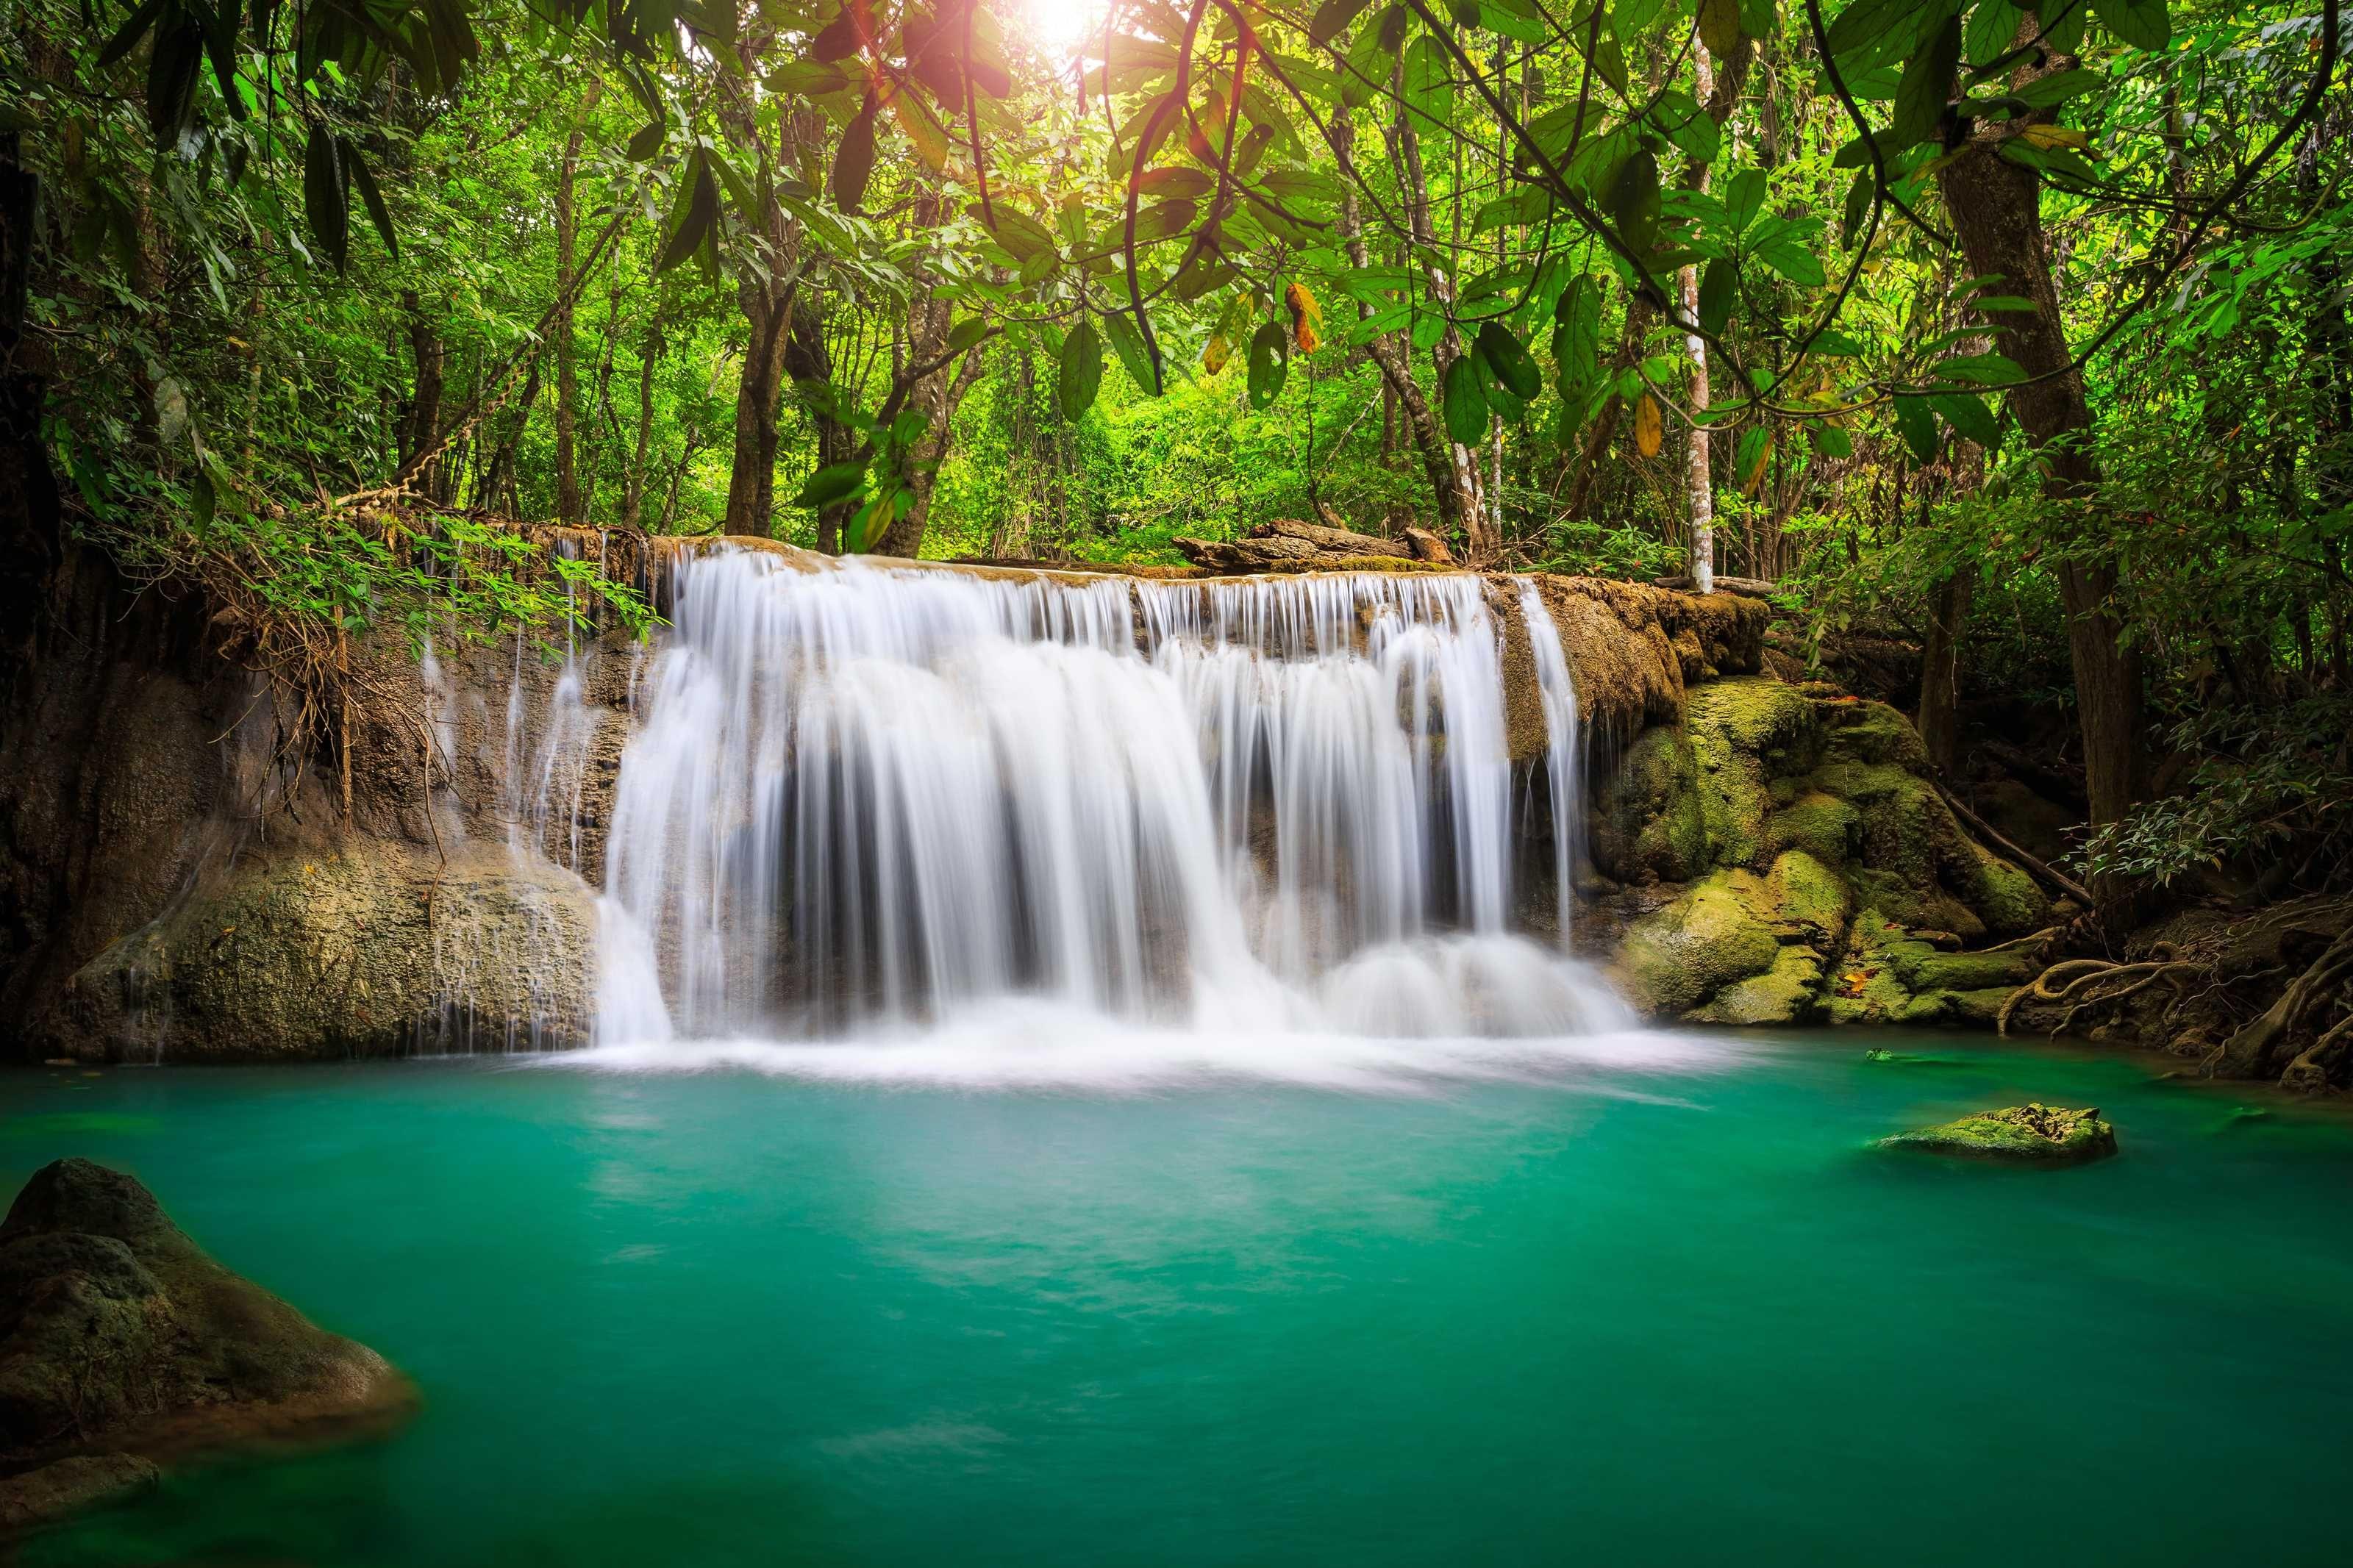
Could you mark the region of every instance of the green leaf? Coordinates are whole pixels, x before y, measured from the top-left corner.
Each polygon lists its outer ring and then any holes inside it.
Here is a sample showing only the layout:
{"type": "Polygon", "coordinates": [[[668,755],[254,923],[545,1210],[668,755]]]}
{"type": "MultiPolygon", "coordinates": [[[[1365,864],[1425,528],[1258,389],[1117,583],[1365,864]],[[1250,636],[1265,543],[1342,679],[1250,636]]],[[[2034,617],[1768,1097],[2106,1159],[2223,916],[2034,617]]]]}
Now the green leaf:
{"type": "Polygon", "coordinates": [[[1442,402],[1445,423],[1453,442],[1464,446],[1477,446],[1487,435],[1489,410],[1487,399],[1476,366],[1469,355],[1457,358],[1448,368],[1443,380],[1442,402]]]}
{"type": "Polygon", "coordinates": [[[984,338],[990,329],[986,317],[976,315],[967,317],[955,324],[948,334],[945,346],[948,352],[957,353],[966,352],[984,338]]]}
{"type": "Polygon", "coordinates": [[[207,535],[215,515],[217,497],[215,483],[209,472],[200,465],[191,485],[191,527],[200,540],[207,535]]]}
{"type": "Polygon", "coordinates": [[[2031,312],[2038,309],[2032,301],[2018,295],[1992,294],[1976,297],[1970,302],[1977,310],[1988,311],[2031,312]]]}
{"type": "Polygon", "coordinates": [[[1917,462],[1924,464],[1933,461],[1937,448],[1936,426],[1927,401],[1919,397],[1898,396],[1894,401],[1894,412],[1899,433],[1905,444],[1917,462]]]}
{"type": "Polygon", "coordinates": [[[2091,9],[2102,23],[2124,43],[2144,50],[2161,50],[2169,43],[2171,29],[2165,0],[2091,0],[2091,9]]]}
{"type": "Polygon", "coordinates": [[[1923,47],[1915,51],[1906,64],[1899,82],[1894,113],[1893,142],[1898,148],[1908,147],[1936,135],[1954,89],[1961,50],[1962,23],[1958,14],[1948,16],[1923,47]]]}
{"type": "Polygon", "coordinates": [[[174,0],[144,0],[111,37],[98,56],[96,66],[102,72],[132,50],[168,5],[174,4],[174,0]]]}
{"type": "Polygon", "coordinates": [[[875,154],[875,100],[871,93],[864,106],[845,129],[831,172],[830,193],[837,208],[845,214],[860,210],[871,175],[875,154]]]}
{"type": "Polygon", "coordinates": [[[1215,189],[1215,179],[1204,170],[1181,166],[1169,166],[1146,171],[1137,181],[1138,189],[1145,195],[1171,199],[1194,199],[1208,195],[1215,189]]]}
{"type": "Polygon", "coordinates": [[[1956,433],[1989,451],[1998,444],[2000,419],[1978,395],[1957,394],[1933,395],[1926,400],[1956,433]]]}
{"type": "Polygon", "coordinates": [[[1712,163],[1721,152],[1723,133],[1714,120],[1690,94],[1672,89],[1662,91],[1650,119],[1677,149],[1694,163],[1712,163]]]}
{"type": "Polygon", "coordinates": [[[833,464],[818,468],[806,480],[791,504],[797,507],[822,508],[845,499],[857,490],[866,479],[870,460],[861,459],[833,464]]]}
{"type": "Polygon", "coordinates": [[[1501,321],[1490,319],[1481,328],[1475,341],[1476,351],[1502,387],[1523,404],[1539,395],[1543,384],[1542,372],[1525,344],[1501,321]]]}
{"type": "Polygon", "coordinates": [[[1841,248],[1852,247],[1869,217],[1876,185],[1873,172],[1867,168],[1857,172],[1845,196],[1841,216],[1841,248]]]}
{"type": "Polygon", "coordinates": [[[1148,395],[1159,396],[1162,390],[1150,353],[1135,323],[1125,311],[1108,314],[1103,318],[1105,331],[1119,359],[1134,384],[1148,395]]]}
{"type": "Polygon", "coordinates": [[[1839,426],[1821,423],[1813,423],[1807,426],[1809,437],[1815,450],[1824,458],[1843,458],[1852,457],[1852,442],[1847,432],[1839,426]]]}
{"type": "Polygon", "coordinates": [[[1827,37],[1833,56],[1851,82],[1854,75],[1909,56],[1922,39],[1958,6],[1956,0],[1852,0],[1828,26],[1827,37]]]}
{"type": "Polygon", "coordinates": [[[1063,418],[1075,422],[1091,406],[1096,397],[1103,370],[1103,342],[1091,322],[1082,319],[1064,339],[1059,360],[1057,391],[1063,418]]]}
{"type": "Polygon", "coordinates": [[[1698,314],[1700,325],[1710,335],[1722,335],[1738,295],[1738,273],[1736,265],[1729,259],[1719,258],[1710,262],[1703,273],[1698,290],[1698,314]]]}
{"type": "Polygon", "coordinates": [[[696,252],[712,230],[717,216],[718,192],[706,153],[698,148],[688,163],[670,216],[670,237],[654,268],[657,275],[671,268],[696,252]]]}
{"type": "Polygon", "coordinates": [[[1936,374],[1950,379],[1995,385],[2014,384],[2026,379],[2025,371],[2012,360],[2003,355],[1989,353],[1956,358],[1941,362],[1931,367],[1936,374]]]}
{"type": "Polygon", "coordinates": [[[1826,274],[1819,259],[1804,246],[1793,240],[1785,240],[1761,249],[1757,254],[1760,261],[1792,282],[1803,287],[1819,288],[1826,282],[1826,274]]]}
{"type": "Polygon", "coordinates": [[[1556,328],[1552,344],[1564,386],[1584,384],[1599,372],[1602,295],[1600,286],[1589,276],[1579,275],[1570,279],[1556,305],[1556,328]]]}
{"type": "Polygon", "coordinates": [[[348,141],[343,141],[340,149],[343,163],[353,184],[358,188],[364,204],[391,258],[396,261],[399,254],[394,225],[374,176],[359,149],[348,141]]]}
{"type": "Polygon", "coordinates": [[[1281,324],[1270,321],[1261,323],[1253,334],[1249,348],[1247,384],[1249,405],[1254,411],[1266,409],[1280,394],[1287,374],[1289,340],[1281,324]]]}
{"type": "Polygon", "coordinates": [[[1366,7],[1370,0],[1325,0],[1311,19],[1308,34],[1311,44],[1322,47],[1340,36],[1366,7]]]}
{"type": "Polygon", "coordinates": [[[651,158],[659,148],[665,139],[667,128],[666,119],[657,118],[649,122],[632,136],[626,147],[627,156],[632,161],[644,162],[651,158]]]}
{"type": "Polygon", "coordinates": [[[1662,203],[1657,159],[1648,149],[1638,149],[1620,163],[1611,182],[1608,208],[1623,241],[1638,255],[1645,255],[1652,249],[1660,220],[1662,203]]]}
{"type": "Polygon", "coordinates": [[[2100,75],[2081,68],[2073,68],[2030,81],[2009,95],[2030,108],[2053,107],[2073,97],[2098,88],[2105,79],[2100,75]]]}
{"type": "Polygon", "coordinates": [[[1746,490],[1769,452],[1770,430],[1766,425],[1757,424],[1744,432],[1736,445],[1734,462],[1735,482],[1746,490]]]}
{"type": "Polygon", "coordinates": [[[348,247],[348,194],[337,142],[322,122],[312,123],[305,147],[303,191],[306,222],[321,250],[339,275],[345,270],[348,247]]]}
{"type": "Polygon", "coordinates": [[[1724,199],[1726,226],[1736,237],[1746,231],[1762,209],[1767,189],[1767,175],[1763,170],[1752,168],[1740,171],[1729,182],[1724,199]]]}

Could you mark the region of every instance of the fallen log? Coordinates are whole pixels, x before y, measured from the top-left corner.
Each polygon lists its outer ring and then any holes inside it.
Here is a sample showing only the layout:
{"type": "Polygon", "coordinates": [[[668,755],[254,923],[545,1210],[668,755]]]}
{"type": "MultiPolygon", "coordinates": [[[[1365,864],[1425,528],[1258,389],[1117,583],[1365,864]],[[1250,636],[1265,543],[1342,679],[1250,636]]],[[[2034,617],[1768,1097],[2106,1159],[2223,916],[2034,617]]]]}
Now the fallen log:
{"type": "Polygon", "coordinates": [[[1412,559],[1409,548],[1404,544],[1340,528],[1282,517],[1259,526],[1252,533],[1259,540],[1280,538],[1301,541],[1321,552],[1350,556],[1393,556],[1402,559],[1412,559]]]}
{"type": "MultiPolygon", "coordinates": [[[[1778,584],[1755,578],[1717,575],[1713,580],[1715,591],[1768,600],[1778,589],[1778,584]]],[[[1688,575],[1660,577],[1653,580],[1653,585],[1662,589],[1689,593],[1694,589],[1694,579],[1688,575]]]]}

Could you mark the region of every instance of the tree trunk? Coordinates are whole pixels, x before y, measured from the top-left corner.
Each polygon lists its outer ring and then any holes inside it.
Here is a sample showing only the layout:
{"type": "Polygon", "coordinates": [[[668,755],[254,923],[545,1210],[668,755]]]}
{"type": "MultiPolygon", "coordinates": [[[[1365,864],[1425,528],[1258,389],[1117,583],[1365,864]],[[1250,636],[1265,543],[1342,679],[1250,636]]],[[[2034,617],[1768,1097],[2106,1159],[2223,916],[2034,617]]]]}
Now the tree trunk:
{"type": "Polygon", "coordinates": [[[60,499],[39,428],[49,377],[44,358],[26,340],[29,279],[37,205],[37,179],[19,162],[19,132],[0,128],[0,691],[12,683],[20,659],[29,657],[53,573],[63,557],[60,499]]]}
{"type": "Polygon", "coordinates": [[[576,175],[584,141],[584,119],[595,107],[601,90],[600,79],[592,77],[565,145],[555,195],[555,218],[557,307],[551,327],[556,361],[555,438],[556,510],[559,521],[575,524],[583,520],[585,505],[578,481],[575,440],[577,382],[573,297],[576,290],[575,260],[577,222],[575,198],[576,175]]]}
{"type": "MultiPolygon", "coordinates": [[[[1440,532],[1469,532],[1471,509],[1460,486],[1451,442],[1414,378],[1406,345],[1386,334],[1370,339],[1362,351],[1381,373],[1386,394],[1392,399],[1421,461],[1434,497],[1440,532]]],[[[1360,268],[1370,267],[1369,252],[1362,237],[1362,220],[1354,178],[1349,174],[1354,145],[1353,112],[1343,108],[1329,119],[1326,137],[1345,176],[1339,217],[1339,234],[1352,265],[1360,268]]],[[[1358,301],[1359,320],[1376,313],[1370,302],[1358,301]]]]}
{"type": "MultiPolygon", "coordinates": [[[[2087,505],[2096,497],[2100,478],[2089,447],[2091,421],[2084,386],[2066,339],[2041,222],[2037,174],[1997,155],[1998,140],[2012,132],[2014,121],[1979,131],[1938,174],[1939,186],[1972,276],[2000,276],[2002,292],[2025,297],[2035,310],[1984,313],[2000,350],[2021,367],[2029,379],[2010,391],[2011,407],[2043,461],[2045,494],[2055,500],[2087,505]]],[[[2119,582],[2112,563],[2061,563],[2055,567],[2064,605],[2083,740],[2091,819],[2096,826],[2120,820],[2137,798],[2141,751],[2143,679],[2138,653],[2123,644],[2114,605],[2119,582]]],[[[2043,65],[2021,70],[2017,82],[2075,65],[2073,57],[2052,56],[2043,65]]]]}
{"type": "Polygon", "coordinates": [[[641,353],[636,434],[633,455],[624,482],[622,525],[628,527],[640,526],[653,421],[653,392],[658,365],[666,347],[659,318],[649,329],[641,353]]]}
{"type": "MultiPolygon", "coordinates": [[[[414,366],[413,392],[399,434],[399,463],[404,466],[438,445],[445,381],[446,348],[415,289],[404,289],[401,297],[414,366]]],[[[418,470],[417,489],[430,499],[441,498],[441,465],[437,458],[418,470]]]]}
{"type": "Polygon", "coordinates": [[[1957,654],[1977,579],[1974,566],[1959,568],[1939,586],[1932,599],[1923,650],[1921,694],[1916,724],[1933,767],[1950,776],[1957,763],[1957,654]]]}
{"type": "MultiPolygon", "coordinates": [[[[1443,433],[1454,514],[1459,521],[1470,563],[1476,564],[1492,558],[1499,548],[1485,511],[1477,449],[1452,440],[1451,433],[1443,433]]],[[[1439,248],[1430,214],[1429,188],[1418,136],[1409,113],[1400,101],[1392,140],[1396,168],[1410,229],[1426,255],[1436,255],[1439,248]]],[[[1466,353],[1461,336],[1451,316],[1433,351],[1433,369],[1441,388],[1447,371],[1466,353]]],[[[1433,297],[1450,308],[1456,290],[1449,271],[1433,263],[1424,268],[1433,297]]],[[[1401,84],[1401,76],[1393,76],[1393,87],[1401,84]]]]}

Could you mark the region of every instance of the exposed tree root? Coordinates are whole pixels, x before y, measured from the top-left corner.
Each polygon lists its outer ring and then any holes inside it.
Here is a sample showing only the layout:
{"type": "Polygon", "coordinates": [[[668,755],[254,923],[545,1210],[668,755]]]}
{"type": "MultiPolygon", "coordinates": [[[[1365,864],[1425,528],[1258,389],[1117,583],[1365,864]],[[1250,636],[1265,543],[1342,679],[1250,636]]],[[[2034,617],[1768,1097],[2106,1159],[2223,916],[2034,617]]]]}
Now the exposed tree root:
{"type": "Polygon", "coordinates": [[[2118,963],[2094,958],[2072,959],[2056,963],[2007,998],[1997,1015],[1998,1032],[2006,1037],[2014,1010],[2026,1000],[2067,1004],[2067,1011],[2050,1032],[2055,1036],[2071,1028],[2078,1014],[2087,1007],[2111,1005],[2161,980],[2174,986],[2178,997],[2185,993],[2187,977],[2197,973],[2199,966],[2175,958],[2168,948],[2164,957],[2134,963],[2118,963]],[[2094,989],[2118,980],[2127,983],[2115,990],[2094,989]]]}

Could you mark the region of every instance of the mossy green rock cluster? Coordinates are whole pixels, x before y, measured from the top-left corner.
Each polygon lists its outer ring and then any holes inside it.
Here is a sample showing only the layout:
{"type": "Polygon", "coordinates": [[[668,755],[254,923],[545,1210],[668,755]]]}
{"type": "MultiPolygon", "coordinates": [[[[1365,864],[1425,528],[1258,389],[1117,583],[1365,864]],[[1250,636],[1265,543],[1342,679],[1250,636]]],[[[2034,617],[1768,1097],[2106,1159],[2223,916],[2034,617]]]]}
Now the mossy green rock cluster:
{"type": "Polygon", "coordinates": [[[1975,1113],[1940,1125],[1896,1134],[1880,1141],[1880,1147],[2029,1163],[2080,1163],[2114,1154],[2117,1151],[2114,1129],[2094,1109],[2069,1110],[2031,1102],[2027,1105],[1975,1113]]]}
{"type": "Polygon", "coordinates": [[[1884,704],[1817,696],[1768,677],[1698,683],[1687,693],[1683,727],[1654,726],[1630,744],[1598,793],[1589,840],[1597,868],[1627,882],[1689,884],[1628,928],[1614,965],[1620,983],[1639,1005],[1658,1015],[1710,1023],[1882,1022],[1990,1023],[2003,998],[2034,973],[2030,953],[1948,952],[1947,948],[2024,934],[2042,925],[2050,906],[2027,874],[1977,845],[1963,830],[1928,775],[1923,743],[1905,716],[1884,704]]]}

